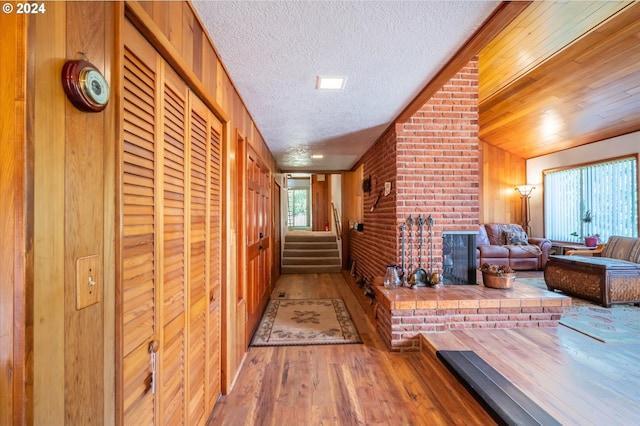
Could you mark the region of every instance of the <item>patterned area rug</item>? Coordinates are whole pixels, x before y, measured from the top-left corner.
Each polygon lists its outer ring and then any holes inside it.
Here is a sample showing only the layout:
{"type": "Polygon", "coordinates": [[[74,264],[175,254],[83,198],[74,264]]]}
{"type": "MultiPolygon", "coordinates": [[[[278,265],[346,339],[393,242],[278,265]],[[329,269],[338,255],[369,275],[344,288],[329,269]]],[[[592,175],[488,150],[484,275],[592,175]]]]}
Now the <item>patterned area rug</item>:
{"type": "Polygon", "coordinates": [[[614,305],[610,308],[605,308],[577,298],[572,298],[572,306],[565,308],[560,323],[565,326],[587,335],[593,338],[606,343],[640,343],[640,307],[636,307],[630,304],[626,304],[614,305]]]}
{"type": "Polygon", "coordinates": [[[251,346],[285,346],[308,345],[339,344],[362,343],[360,336],[352,321],[343,301],[339,299],[272,299],[269,304],[252,340],[251,346]]]}
{"type": "MultiPolygon", "coordinates": [[[[640,307],[636,307],[631,304],[617,304],[608,309],[580,298],[572,297],[572,306],[566,307],[560,321],[561,325],[568,327],[605,343],[640,343],[640,307]]],[[[540,289],[547,289],[544,279],[534,278],[517,279],[515,280],[540,289]]]]}

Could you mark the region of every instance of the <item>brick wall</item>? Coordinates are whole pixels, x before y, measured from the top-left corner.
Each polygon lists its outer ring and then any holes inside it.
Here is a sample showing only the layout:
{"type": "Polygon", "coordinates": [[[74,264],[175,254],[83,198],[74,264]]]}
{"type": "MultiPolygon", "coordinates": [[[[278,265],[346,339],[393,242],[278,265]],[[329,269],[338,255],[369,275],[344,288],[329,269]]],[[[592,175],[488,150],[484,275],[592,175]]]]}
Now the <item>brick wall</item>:
{"type": "MultiPolygon", "coordinates": [[[[434,256],[433,270],[441,272],[442,230],[476,230],[479,222],[479,166],[478,113],[478,82],[477,59],[473,59],[405,123],[398,123],[381,138],[363,157],[364,177],[372,176],[373,188],[370,196],[364,195],[364,233],[353,238],[351,255],[356,260],[357,271],[368,278],[384,274],[386,263],[400,263],[400,248],[399,225],[405,223],[409,215],[432,215],[435,223],[433,228],[434,256]],[[382,197],[374,212],[370,212],[371,205],[384,185],[384,180],[390,180],[394,188],[388,197],[382,197]]],[[[422,266],[429,270],[427,250],[423,250],[422,266]]]]}
{"type": "Polygon", "coordinates": [[[396,221],[396,164],[395,131],[389,131],[371,148],[367,152],[363,158],[363,178],[372,177],[371,193],[364,192],[363,197],[364,232],[351,232],[351,257],[356,260],[356,270],[368,279],[378,276],[384,276],[387,264],[397,264],[398,250],[398,233],[396,221]],[[392,192],[387,196],[382,195],[378,201],[372,213],[371,208],[387,180],[392,183],[392,192]]]}

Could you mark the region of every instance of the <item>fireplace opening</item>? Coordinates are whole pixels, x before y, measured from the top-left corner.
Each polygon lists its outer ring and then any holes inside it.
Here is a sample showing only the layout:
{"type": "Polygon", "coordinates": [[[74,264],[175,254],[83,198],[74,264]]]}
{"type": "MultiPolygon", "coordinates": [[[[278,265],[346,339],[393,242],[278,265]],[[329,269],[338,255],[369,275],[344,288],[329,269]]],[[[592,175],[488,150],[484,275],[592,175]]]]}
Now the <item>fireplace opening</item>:
{"type": "Polygon", "coordinates": [[[477,232],[471,231],[443,231],[443,267],[442,282],[446,285],[473,285],[477,284],[476,275],[476,236],[477,232]]]}

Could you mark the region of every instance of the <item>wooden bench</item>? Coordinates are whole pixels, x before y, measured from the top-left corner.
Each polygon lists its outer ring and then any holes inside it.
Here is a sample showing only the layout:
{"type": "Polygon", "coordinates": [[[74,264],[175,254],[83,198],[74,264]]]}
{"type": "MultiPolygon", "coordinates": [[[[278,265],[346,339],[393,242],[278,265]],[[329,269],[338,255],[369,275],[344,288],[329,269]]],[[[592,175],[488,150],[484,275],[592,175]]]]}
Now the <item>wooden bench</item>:
{"type": "Polygon", "coordinates": [[[605,307],[609,307],[615,303],[640,303],[640,239],[627,237],[611,237],[598,257],[572,256],[551,256],[545,267],[544,276],[547,287],[550,291],[559,290],[571,295],[596,302],[605,307]]]}

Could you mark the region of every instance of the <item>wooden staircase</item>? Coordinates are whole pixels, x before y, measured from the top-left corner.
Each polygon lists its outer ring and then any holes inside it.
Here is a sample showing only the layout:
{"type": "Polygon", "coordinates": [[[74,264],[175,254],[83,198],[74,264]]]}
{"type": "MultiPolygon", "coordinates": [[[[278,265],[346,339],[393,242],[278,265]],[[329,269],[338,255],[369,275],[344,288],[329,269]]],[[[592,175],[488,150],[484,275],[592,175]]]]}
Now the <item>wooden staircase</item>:
{"type": "Polygon", "coordinates": [[[336,238],[334,234],[327,232],[293,231],[285,236],[285,244],[282,259],[282,266],[281,271],[283,274],[292,273],[302,274],[307,273],[341,273],[341,261],[336,238]]]}

